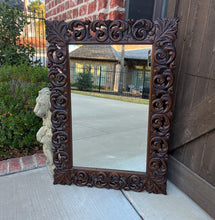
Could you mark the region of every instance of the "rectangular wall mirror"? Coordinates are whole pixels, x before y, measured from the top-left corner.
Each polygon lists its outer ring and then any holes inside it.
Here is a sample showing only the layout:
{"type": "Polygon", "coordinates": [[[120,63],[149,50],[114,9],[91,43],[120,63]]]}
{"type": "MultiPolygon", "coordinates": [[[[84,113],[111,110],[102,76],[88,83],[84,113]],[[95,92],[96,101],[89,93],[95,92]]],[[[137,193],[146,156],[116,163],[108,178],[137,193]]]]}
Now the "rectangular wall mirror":
{"type": "Polygon", "coordinates": [[[53,143],[53,161],[56,167],[54,173],[54,184],[75,184],[81,186],[90,186],[139,191],[145,190],[156,193],[166,193],[167,156],[170,125],[172,116],[173,74],[175,54],[174,42],[176,37],[178,19],[157,20],[153,22],[149,20],[143,19],[136,21],[96,21],[92,22],[75,20],[68,23],[61,21],[46,21],[47,39],[49,43],[48,52],[48,62],[51,96],[51,100],[53,143]],[[134,103],[88,96],[81,94],[71,93],[71,89],[76,89],[83,81],[83,77],[87,77],[90,82],[90,88],[107,95],[119,94],[128,97],[132,95],[138,98],[146,98],[149,100],[142,104],[134,103]]]}

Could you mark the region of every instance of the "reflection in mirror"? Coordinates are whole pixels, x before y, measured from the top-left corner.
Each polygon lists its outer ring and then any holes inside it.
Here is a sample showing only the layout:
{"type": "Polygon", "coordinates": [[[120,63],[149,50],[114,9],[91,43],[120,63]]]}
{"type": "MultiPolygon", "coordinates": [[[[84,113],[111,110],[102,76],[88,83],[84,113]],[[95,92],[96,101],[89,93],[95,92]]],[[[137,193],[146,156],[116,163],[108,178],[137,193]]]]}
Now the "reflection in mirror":
{"type": "Polygon", "coordinates": [[[147,139],[148,121],[148,104],[151,70],[151,45],[69,45],[70,57],[70,77],[72,92],[72,110],[73,154],[73,166],[125,170],[146,172],[147,139]],[[81,90],[86,92],[79,92],[81,90]]]}

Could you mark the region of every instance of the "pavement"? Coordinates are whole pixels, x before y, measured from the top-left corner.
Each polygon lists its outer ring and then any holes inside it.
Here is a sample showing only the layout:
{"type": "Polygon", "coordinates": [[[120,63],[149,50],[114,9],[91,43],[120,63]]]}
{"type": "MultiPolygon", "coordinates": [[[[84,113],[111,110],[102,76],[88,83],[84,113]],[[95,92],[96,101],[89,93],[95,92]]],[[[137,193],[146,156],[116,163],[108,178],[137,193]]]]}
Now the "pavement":
{"type": "Polygon", "coordinates": [[[120,101],[81,95],[76,94],[72,94],[72,119],[73,141],[73,158],[74,166],[90,167],[94,167],[114,169],[138,171],[145,172],[146,170],[146,161],[148,114],[148,105],[120,101]]]}
{"type": "MultiPolygon", "coordinates": [[[[162,195],[150,194],[146,192],[138,192],[119,190],[91,188],[85,187],[57,185],[53,185],[52,180],[46,168],[34,165],[31,170],[25,170],[9,175],[0,175],[0,220],[50,220],[60,219],[71,220],[116,220],[120,219],[127,220],[137,220],[141,219],[152,220],[156,219],[167,220],[207,220],[212,219],[209,215],[173,184],[169,180],[167,186],[167,195],[162,195]]],[[[144,156],[144,149],[142,144],[138,146],[134,139],[127,146],[132,146],[133,152],[129,152],[127,148],[123,149],[128,152],[125,154],[120,154],[121,148],[117,149],[118,144],[123,146],[134,134],[137,139],[141,138],[145,130],[140,127],[145,119],[147,114],[144,109],[143,105],[138,104],[126,103],[110,100],[105,100],[93,97],[87,97],[79,95],[72,95],[73,111],[73,138],[76,143],[74,146],[78,152],[78,146],[83,147],[80,155],[76,154],[76,163],[83,166],[114,166],[115,169],[119,166],[127,165],[123,169],[129,169],[132,165],[134,170],[144,166],[144,162],[140,160],[134,167],[134,160],[126,159],[127,154],[138,159],[133,153],[139,154],[134,150],[142,150],[141,156],[144,156]],[[133,124],[134,116],[138,114],[139,109],[132,117],[128,127],[124,126],[132,110],[137,109],[142,107],[142,113],[145,112],[142,121],[133,124]],[[98,146],[104,145],[107,140],[116,147],[107,149],[103,148],[99,150],[98,146]],[[97,156],[105,159],[105,164],[100,160],[96,160],[97,156]],[[88,155],[89,160],[89,164],[84,164],[88,155]],[[128,134],[125,128],[128,128],[132,135],[128,134]],[[113,163],[115,160],[121,160],[121,163],[113,163]],[[122,137],[121,139],[116,141],[116,137],[122,137]],[[86,149],[87,155],[83,154],[86,149]],[[107,110],[109,105],[113,106],[107,110]],[[75,108],[79,106],[84,108],[75,108]],[[97,108],[99,112],[94,111],[97,108]],[[95,150],[95,154],[91,153],[95,150]],[[124,161],[128,160],[128,164],[124,161]],[[142,131],[139,134],[138,130],[142,131]],[[101,143],[98,145],[95,142],[101,143]]]]}
{"type": "Polygon", "coordinates": [[[170,182],[168,182],[167,189],[167,195],[162,195],[150,194],[146,192],[137,192],[83,187],[79,187],[74,185],[69,186],[61,185],[53,185],[50,177],[46,168],[39,168],[31,170],[0,177],[0,219],[3,220],[119,220],[139,220],[143,219],[148,220],[207,220],[212,219],[196,204],[170,182]]]}

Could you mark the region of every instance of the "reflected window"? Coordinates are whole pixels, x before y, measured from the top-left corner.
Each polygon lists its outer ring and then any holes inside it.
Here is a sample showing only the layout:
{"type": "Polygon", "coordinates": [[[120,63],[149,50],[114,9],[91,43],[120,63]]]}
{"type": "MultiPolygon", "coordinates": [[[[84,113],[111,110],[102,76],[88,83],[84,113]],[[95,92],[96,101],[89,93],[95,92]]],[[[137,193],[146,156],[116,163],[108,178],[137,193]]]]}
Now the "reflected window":
{"type": "Polygon", "coordinates": [[[83,73],[83,66],[84,68],[83,64],[77,63],[75,63],[74,66],[73,81],[73,83],[76,83],[78,81],[78,77],[80,73],[83,73]]]}
{"type": "Polygon", "coordinates": [[[102,66],[98,66],[97,69],[96,86],[97,85],[105,86],[106,84],[106,74],[107,66],[103,65],[102,66]]]}
{"type": "Polygon", "coordinates": [[[144,68],[145,67],[136,65],[135,68],[135,69],[132,75],[132,84],[135,85],[136,88],[140,88],[139,87],[143,86],[144,72],[144,68]]]}
{"type": "Polygon", "coordinates": [[[74,66],[73,81],[73,83],[77,83],[79,75],[82,73],[91,73],[93,76],[95,72],[95,69],[93,65],[89,64],[87,64],[75,63],[74,66]]]}
{"type": "Polygon", "coordinates": [[[93,83],[94,85],[101,86],[106,86],[106,80],[107,66],[105,65],[97,66],[99,65],[87,64],[76,63],[78,62],[74,63],[74,68],[72,80],[72,83],[77,83],[79,76],[82,73],[87,73],[92,75],[93,83]]]}
{"type": "Polygon", "coordinates": [[[165,18],[167,13],[168,1],[169,0],[127,0],[127,9],[128,7],[127,15],[129,19],[133,19],[136,20],[144,18],[148,19],[165,18]]]}
{"type": "Polygon", "coordinates": [[[151,73],[151,69],[150,67],[146,67],[146,69],[144,71],[144,76],[143,87],[142,96],[143,98],[147,98],[149,97],[150,85],[151,73]]]}

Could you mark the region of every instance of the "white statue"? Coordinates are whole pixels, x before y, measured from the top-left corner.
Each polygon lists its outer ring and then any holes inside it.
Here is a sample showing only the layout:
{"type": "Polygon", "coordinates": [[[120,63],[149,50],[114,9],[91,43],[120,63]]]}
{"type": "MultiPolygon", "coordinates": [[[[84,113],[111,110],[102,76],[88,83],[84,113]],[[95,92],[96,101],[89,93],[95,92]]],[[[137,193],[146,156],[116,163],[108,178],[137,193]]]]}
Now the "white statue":
{"type": "Polygon", "coordinates": [[[51,121],[51,117],[50,106],[51,108],[50,99],[50,92],[49,88],[43,88],[43,89],[39,91],[39,95],[36,100],[36,105],[34,109],[34,113],[39,117],[43,119],[43,125],[39,130],[37,133],[36,138],[37,136],[37,141],[43,144],[43,151],[47,159],[46,162],[48,171],[51,177],[53,178],[54,171],[53,173],[53,171],[55,167],[53,163],[52,141],[52,136],[51,125],[52,127],[51,121]]]}

